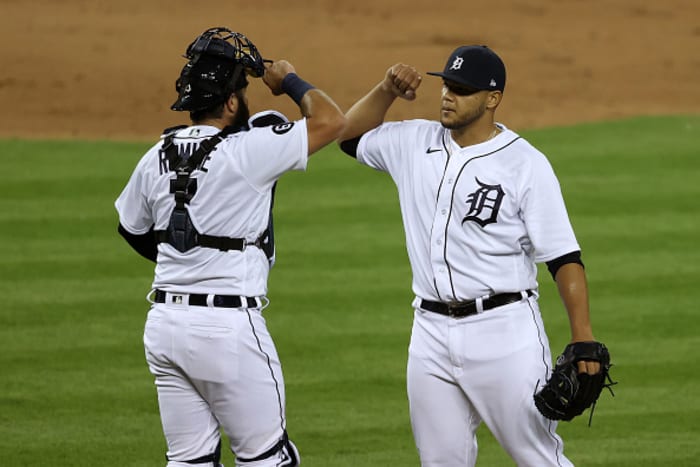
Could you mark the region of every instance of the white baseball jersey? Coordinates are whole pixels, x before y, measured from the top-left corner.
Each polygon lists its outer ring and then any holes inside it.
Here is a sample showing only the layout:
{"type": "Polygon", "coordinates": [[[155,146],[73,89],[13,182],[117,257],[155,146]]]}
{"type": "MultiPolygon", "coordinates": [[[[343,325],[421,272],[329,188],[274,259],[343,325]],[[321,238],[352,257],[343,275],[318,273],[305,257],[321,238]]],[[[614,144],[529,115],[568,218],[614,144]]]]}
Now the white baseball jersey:
{"type": "MultiPolygon", "coordinates": [[[[286,429],[284,380],[279,357],[262,313],[263,300],[255,299],[255,306],[245,299],[238,308],[216,307],[213,295],[266,296],[270,263],[262,249],[250,245],[243,251],[224,251],[197,246],[183,254],[167,243],[159,243],[153,287],[165,297],[154,302],[148,314],[144,331],[145,356],[157,388],[161,420],[168,447],[168,467],[206,464],[198,459],[214,456],[221,440],[220,429],[225,432],[238,459],[253,459],[266,453],[282,439],[286,429]],[[190,303],[191,294],[206,294],[206,304],[190,303]]],[[[243,131],[226,136],[191,174],[196,181],[196,192],[186,207],[192,222],[199,233],[218,237],[243,238],[249,243],[258,239],[269,224],[272,185],[285,171],[305,169],[308,157],[307,121],[303,120],[243,131]]],[[[175,203],[169,184],[175,177],[159,142],[144,155],[115,204],[122,226],[133,235],[167,228],[175,203]]],[[[174,141],[180,154],[193,154],[201,142],[220,131],[212,126],[193,126],[177,132],[174,141]]],[[[285,448],[265,456],[254,464],[267,467],[282,465],[285,448]]]]}
{"type": "Polygon", "coordinates": [[[413,291],[417,297],[440,302],[458,302],[494,294],[537,288],[535,262],[545,262],[579,249],[565,206],[558,181],[546,157],[517,134],[498,123],[502,131],[496,137],[479,144],[461,148],[452,140],[450,132],[438,122],[422,120],[388,122],[363,135],[357,149],[357,160],[371,167],[389,173],[397,186],[406,237],[406,243],[413,274],[413,291]]]}
{"type": "Polygon", "coordinates": [[[563,455],[563,442],[556,432],[556,422],[545,419],[537,410],[532,397],[539,383],[547,380],[551,355],[535,294],[529,297],[523,291],[537,288],[535,262],[545,262],[579,249],[569,220],[557,180],[545,156],[516,134],[500,124],[501,133],[486,142],[462,148],[452,140],[451,133],[438,122],[417,120],[386,123],[363,135],[356,150],[359,162],[389,173],[397,185],[409,257],[413,272],[414,316],[407,368],[407,390],[412,428],[423,467],[456,466],[474,467],[477,456],[476,430],[483,421],[518,466],[569,467],[573,464],[563,455]],[[422,309],[422,299],[443,302],[464,302],[507,292],[521,292],[523,299],[463,318],[455,318],[422,309]]]}
{"type": "MultiPolygon", "coordinates": [[[[199,169],[193,171],[191,177],[197,179],[197,191],[187,206],[193,224],[199,233],[222,237],[243,238],[253,243],[267,227],[270,207],[271,187],[282,174],[291,170],[305,170],[308,157],[306,121],[303,120],[231,134],[218,144],[199,169]]],[[[263,250],[250,246],[243,251],[221,251],[210,248],[196,247],[182,254],[168,243],[159,243],[153,288],[171,292],[255,296],[266,295],[269,264],[263,250]]],[[[162,141],[150,149],[139,162],[128,183],[115,203],[122,226],[132,234],[144,234],[155,224],[155,230],[166,230],[175,204],[174,196],[170,191],[170,181],[175,178],[175,173],[168,171],[167,158],[161,149],[162,141]]],[[[178,132],[174,141],[181,151],[192,154],[201,142],[219,132],[217,128],[209,126],[192,126],[178,132]]]]}

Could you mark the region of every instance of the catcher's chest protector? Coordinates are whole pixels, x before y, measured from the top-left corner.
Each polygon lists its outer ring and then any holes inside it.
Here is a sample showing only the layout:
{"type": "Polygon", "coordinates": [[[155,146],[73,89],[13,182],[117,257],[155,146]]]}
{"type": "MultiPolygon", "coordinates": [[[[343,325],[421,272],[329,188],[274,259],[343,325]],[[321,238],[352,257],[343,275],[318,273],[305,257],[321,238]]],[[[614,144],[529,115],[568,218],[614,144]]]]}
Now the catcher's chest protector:
{"type": "Polygon", "coordinates": [[[163,149],[169,164],[169,169],[176,172],[176,178],[170,182],[170,192],[174,194],[175,200],[175,206],[171,214],[168,229],[155,232],[157,241],[168,243],[182,253],[186,252],[197,246],[218,249],[222,251],[234,250],[243,251],[247,245],[251,245],[261,248],[269,259],[274,252],[274,247],[272,231],[272,205],[268,227],[256,241],[251,243],[246,243],[245,239],[204,235],[198,232],[192,223],[189,213],[186,206],[197,192],[197,179],[191,177],[192,172],[199,167],[220,141],[228,134],[236,130],[232,128],[226,128],[216,135],[203,141],[198,148],[190,157],[186,158],[179,155],[177,147],[174,143],[175,132],[170,133],[164,140],[163,149]]]}

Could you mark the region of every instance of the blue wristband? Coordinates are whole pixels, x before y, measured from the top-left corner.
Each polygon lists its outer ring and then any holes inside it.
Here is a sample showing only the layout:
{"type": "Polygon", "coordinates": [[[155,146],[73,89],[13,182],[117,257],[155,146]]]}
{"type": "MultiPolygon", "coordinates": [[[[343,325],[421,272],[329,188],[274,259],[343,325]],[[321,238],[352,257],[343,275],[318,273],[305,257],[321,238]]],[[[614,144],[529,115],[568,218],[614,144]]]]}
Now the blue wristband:
{"type": "Polygon", "coordinates": [[[282,91],[291,97],[295,102],[299,106],[303,97],[309,90],[315,89],[315,87],[302,79],[295,73],[288,73],[283,79],[281,85],[282,91]]]}

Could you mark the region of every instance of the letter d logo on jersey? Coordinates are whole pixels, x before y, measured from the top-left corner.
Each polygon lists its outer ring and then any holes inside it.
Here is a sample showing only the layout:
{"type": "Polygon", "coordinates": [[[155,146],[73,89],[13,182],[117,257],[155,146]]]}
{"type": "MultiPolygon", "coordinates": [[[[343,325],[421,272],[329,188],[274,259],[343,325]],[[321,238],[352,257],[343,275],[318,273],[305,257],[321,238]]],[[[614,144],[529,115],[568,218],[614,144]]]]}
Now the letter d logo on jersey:
{"type": "Polygon", "coordinates": [[[469,209],[461,224],[463,224],[467,221],[472,221],[477,223],[482,227],[492,223],[496,223],[498,214],[503,198],[505,194],[500,185],[490,185],[482,183],[478,178],[474,178],[480,188],[468,195],[466,202],[469,209]]]}

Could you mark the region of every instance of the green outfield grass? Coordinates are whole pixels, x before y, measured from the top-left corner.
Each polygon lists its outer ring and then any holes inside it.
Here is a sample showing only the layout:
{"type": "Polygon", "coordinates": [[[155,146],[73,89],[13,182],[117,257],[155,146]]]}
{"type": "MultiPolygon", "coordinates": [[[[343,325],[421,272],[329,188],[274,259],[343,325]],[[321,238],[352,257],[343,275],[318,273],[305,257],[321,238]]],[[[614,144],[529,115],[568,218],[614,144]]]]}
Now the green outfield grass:
{"type": "MultiPolygon", "coordinates": [[[[116,233],[117,217],[112,204],[149,143],[43,142],[0,140],[0,157],[4,170],[0,217],[0,467],[150,467],[163,465],[164,448],[153,382],[145,364],[141,339],[153,266],[130,250],[116,233]]],[[[700,380],[697,351],[700,346],[700,247],[700,115],[662,118],[643,118],[522,133],[549,157],[560,178],[587,267],[595,335],[608,344],[613,357],[616,398],[604,393],[589,429],[586,416],[560,426],[568,457],[578,466],[696,466],[700,457],[700,380]]],[[[409,425],[405,387],[405,362],[411,322],[410,274],[394,185],[388,177],[356,163],[332,147],[313,157],[307,172],[285,175],[279,183],[275,216],[278,257],[270,279],[270,306],[265,312],[283,364],[288,392],[288,426],[307,467],[419,466],[409,425]]],[[[568,323],[551,278],[544,270],[540,275],[541,305],[554,354],[568,341],[568,323]]],[[[480,436],[479,467],[514,465],[484,428],[480,436]]],[[[232,455],[226,452],[224,464],[234,466],[232,455]]]]}

